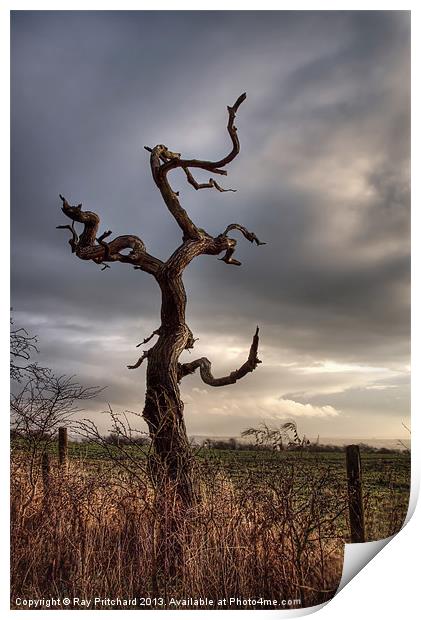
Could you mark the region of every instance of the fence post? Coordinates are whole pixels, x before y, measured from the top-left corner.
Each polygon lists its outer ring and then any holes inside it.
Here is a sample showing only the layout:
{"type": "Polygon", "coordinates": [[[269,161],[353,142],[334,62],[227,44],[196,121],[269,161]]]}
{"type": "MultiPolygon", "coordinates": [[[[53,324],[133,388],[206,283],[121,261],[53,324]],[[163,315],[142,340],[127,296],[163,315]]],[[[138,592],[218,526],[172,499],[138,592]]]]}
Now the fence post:
{"type": "Polygon", "coordinates": [[[58,440],[59,462],[61,466],[65,465],[67,461],[68,450],[68,446],[67,427],[59,427],[58,440]]]}
{"type": "Polygon", "coordinates": [[[349,510],[351,537],[351,543],[360,543],[365,542],[365,531],[364,514],[362,494],[362,474],[360,450],[358,445],[348,445],[346,448],[346,461],[348,489],[349,510]]]}

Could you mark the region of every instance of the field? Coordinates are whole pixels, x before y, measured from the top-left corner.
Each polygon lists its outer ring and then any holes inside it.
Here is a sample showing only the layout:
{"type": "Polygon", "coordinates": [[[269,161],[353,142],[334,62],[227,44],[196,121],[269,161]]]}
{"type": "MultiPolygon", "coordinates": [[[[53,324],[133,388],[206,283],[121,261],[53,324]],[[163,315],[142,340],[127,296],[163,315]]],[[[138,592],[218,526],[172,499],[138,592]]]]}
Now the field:
{"type": "MultiPolygon", "coordinates": [[[[70,607],[81,608],[74,598],[88,599],[87,608],[114,609],[113,599],[129,600],[127,608],[263,608],[282,608],[315,605],[332,597],[340,581],[344,543],[349,541],[348,504],[344,452],[289,452],[200,449],[197,454],[197,473],[200,480],[201,502],[186,512],[175,516],[172,508],[156,496],[147,479],[145,455],[141,448],[70,443],[68,465],[61,468],[57,461],[54,444],[48,447],[50,465],[37,454],[32,460],[24,446],[16,443],[12,455],[12,606],[17,609],[16,598],[44,599],[70,597],[70,607]],[[166,533],[166,526],[177,521],[176,536],[166,533]]],[[[405,518],[409,498],[410,458],[406,453],[363,453],[363,491],[367,539],[375,540],[389,536],[399,530],[405,518]]]]}

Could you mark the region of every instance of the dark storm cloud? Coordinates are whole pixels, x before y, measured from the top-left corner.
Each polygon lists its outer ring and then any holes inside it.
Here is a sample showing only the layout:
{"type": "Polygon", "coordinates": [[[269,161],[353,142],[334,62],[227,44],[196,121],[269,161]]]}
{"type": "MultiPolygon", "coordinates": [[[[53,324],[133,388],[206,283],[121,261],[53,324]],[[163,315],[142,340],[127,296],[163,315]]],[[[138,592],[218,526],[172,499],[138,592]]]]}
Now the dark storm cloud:
{"type": "MultiPolygon", "coordinates": [[[[44,361],[64,372],[77,372],[83,381],[109,384],[105,398],[120,407],[141,405],[143,373],[127,373],[124,366],[136,357],[135,345],[158,325],[159,297],[153,279],[123,264],[104,271],[71,255],[66,232],[54,228],[64,222],[57,193],[100,214],[102,228],[117,234],[138,233],[151,253],[165,259],[182,239],[153,186],[143,145],[163,142],[187,156],[218,157],[228,148],[225,108],[245,89],[249,95],[237,118],[242,148],[240,156],[230,167],[225,186],[239,189],[237,193],[195,192],[178,173],[171,179],[192,219],[214,235],[221,232],[229,222],[241,222],[269,244],[258,248],[241,239],[236,250],[243,267],[230,267],[210,257],[201,257],[186,270],[185,284],[189,295],[188,321],[197,337],[197,354],[214,355],[218,370],[232,370],[246,353],[256,322],[262,327],[262,355],[266,363],[239,390],[203,395],[203,408],[222,397],[234,409],[240,402],[248,418],[259,404],[251,395],[250,385],[262,403],[269,393],[274,401],[263,411],[274,416],[277,398],[286,393],[297,394],[296,415],[307,415],[298,394],[304,392],[316,415],[329,405],[354,416],[377,414],[376,402],[386,402],[389,389],[365,390],[371,380],[348,365],[387,369],[377,372],[376,381],[386,381],[406,367],[408,355],[409,303],[409,13],[397,12],[225,12],[223,20],[219,12],[14,12],[12,18],[12,302],[17,320],[39,334],[44,361]],[[335,375],[312,377],[323,394],[307,389],[294,365],[311,368],[322,360],[333,360],[342,366],[335,375]],[[337,388],[343,396],[328,401],[337,388]],[[288,372],[278,364],[293,364],[288,372]]],[[[391,399],[384,415],[406,416],[408,405],[391,399]]],[[[194,426],[205,431],[205,417],[198,411],[194,426]]],[[[292,415],[292,405],[283,403],[278,415],[292,415]]],[[[228,427],[221,413],[211,425],[228,427]]],[[[192,408],[199,394],[191,392],[192,408]]]]}

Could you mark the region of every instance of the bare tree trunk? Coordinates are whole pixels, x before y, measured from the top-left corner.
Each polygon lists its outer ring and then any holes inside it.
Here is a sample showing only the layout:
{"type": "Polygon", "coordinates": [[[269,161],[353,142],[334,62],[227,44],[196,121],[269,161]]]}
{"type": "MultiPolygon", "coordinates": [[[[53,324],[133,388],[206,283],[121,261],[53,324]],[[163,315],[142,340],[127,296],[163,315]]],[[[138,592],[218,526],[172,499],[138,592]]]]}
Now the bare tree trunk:
{"type": "Polygon", "coordinates": [[[181,276],[174,278],[170,276],[163,276],[159,281],[162,293],[161,322],[157,343],[147,352],[147,386],[143,416],[148,425],[152,442],[152,449],[150,459],[150,473],[156,488],[172,488],[182,499],[184,503],[190,504],[194,502],[196,492],[193,477],[193,458],[186,431],[183,414],[184,408],[180,395],[178,379],[178,361],[180,354],[190,345],[191,333],[185,322],[186,296],[181,276]]]}

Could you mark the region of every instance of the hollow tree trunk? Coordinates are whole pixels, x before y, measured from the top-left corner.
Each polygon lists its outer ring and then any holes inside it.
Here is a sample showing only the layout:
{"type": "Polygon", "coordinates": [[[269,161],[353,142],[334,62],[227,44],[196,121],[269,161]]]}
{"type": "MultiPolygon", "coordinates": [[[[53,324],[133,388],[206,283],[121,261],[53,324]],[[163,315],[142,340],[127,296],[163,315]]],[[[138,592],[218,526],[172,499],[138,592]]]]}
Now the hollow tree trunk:
{"type": "Polygon", "coordinates": [[[143,416],[148,425],[152,443],[152,448],[149,460],[149,469],[154,485],[161,491],[167,489],[185,504],[192,504],[197,496],[193,476],[193,458],[186,431],[183,414],[184,408],[180,395],[178,380],[178,360],[180,355],[188,346],[191,333],[185,322],[186,296],[181,276],[175,278],[165,274],[159,281],[162,293],[161,322],[158,341],[148,352],[145,405],[143,416]]]}

